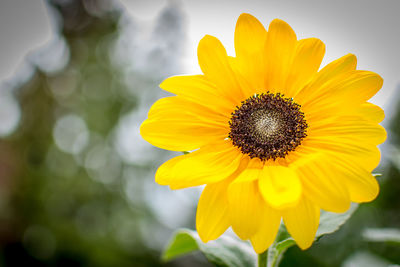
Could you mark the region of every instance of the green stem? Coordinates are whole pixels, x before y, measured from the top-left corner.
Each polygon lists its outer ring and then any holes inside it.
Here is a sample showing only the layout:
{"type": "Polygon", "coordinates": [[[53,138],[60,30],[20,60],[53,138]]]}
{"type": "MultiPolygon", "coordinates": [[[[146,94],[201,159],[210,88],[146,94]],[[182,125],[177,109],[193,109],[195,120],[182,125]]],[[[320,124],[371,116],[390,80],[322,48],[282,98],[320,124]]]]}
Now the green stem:
{"type": "Polygon", "coordinates": [[[268,254],[268,250],[264,251],[263,253],[259,254],[258,255],[258,267],[267,267],[267,265],[268,257],[267,259],[268,254]]]}

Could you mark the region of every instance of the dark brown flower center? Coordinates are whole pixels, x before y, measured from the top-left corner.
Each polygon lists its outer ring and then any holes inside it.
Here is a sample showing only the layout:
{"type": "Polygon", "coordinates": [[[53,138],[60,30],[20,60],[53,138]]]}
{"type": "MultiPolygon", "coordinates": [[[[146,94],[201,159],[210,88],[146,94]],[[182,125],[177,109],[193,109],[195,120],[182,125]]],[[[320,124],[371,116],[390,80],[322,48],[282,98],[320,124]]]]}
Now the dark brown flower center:
{"type": "Polygon", "coordinates": [[[231,129],[229,136],[235,146],[237,146],[243,153],[248,155],[252,158],[257,157],[264,161],[270,159],[284,158],[290,151],[294,151],[296,147],[300,145],[302,140],[307,136],[306,131],[308,126],[304,117],[304,113],[300,109],[301,106],[294,102],[292,98],[286,98],[279,93],[275,94],[267,92],[268,93],[257,94],[250,97],[241,103],[232,114],[229,124],[231,129]]]}

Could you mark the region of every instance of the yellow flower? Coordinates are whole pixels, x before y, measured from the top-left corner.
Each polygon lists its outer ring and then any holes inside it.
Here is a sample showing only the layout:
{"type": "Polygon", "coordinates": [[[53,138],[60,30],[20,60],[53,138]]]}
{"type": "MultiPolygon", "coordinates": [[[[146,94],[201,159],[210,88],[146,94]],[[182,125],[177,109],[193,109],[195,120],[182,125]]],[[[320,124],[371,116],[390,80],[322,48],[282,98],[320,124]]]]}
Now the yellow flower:
{"type": "Polygon", "coordinates": [[[218,39],[207,35],[200,42],[198,48],[198,59],[203,75],[169,77],[161,84],[160,88],[177,95],[158,100],[149,111],[148,118],[141,126],[141,134],[145,140],[160,148],[177,151],[194,151],[188,154],[173,158],[160,166],[156,174],[156,182],[177,189],[206,184],[197,208],[196,226],[201,239],[206,242],[218,238],[230,226],[243,241],[249,239],[257,253],[265,251],[274,241],[282,218],[288,231],[302,249],[308,248],[313,242],[319,223],[320,209],[335,212],[345,212],[353,201],[358,203],[372,201],[379,193],[379,186],[371,172],[380,162],[380,154],[377,145],[385,141],[386,135],[385,129],[377,124],[384,119],[383,110],[367,101],[382,87],[383,79],[373,72],[356,70],[356,57],[351,54],[341,57],[319,70],[325,51],[325,45],[317,38],[298,39],[290,26],[282,20],[276,19],[271,22],[267,31],[257,19],[248,14],[242,14],[237,21],[234,39],[236,57],[230,57],[218,39]]]}

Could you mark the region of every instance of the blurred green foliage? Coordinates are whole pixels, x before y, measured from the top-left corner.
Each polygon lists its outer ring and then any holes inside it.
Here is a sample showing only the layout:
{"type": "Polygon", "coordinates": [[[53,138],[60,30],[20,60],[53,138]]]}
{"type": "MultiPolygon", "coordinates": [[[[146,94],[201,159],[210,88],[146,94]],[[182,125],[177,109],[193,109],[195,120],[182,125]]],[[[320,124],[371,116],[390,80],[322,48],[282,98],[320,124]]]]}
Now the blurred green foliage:
{"type": "MultiPolygon", "coordinates": [[[[113,1],[54,0],[48,2],[49,11],[57,22],[60,42],[65,48],[51,46],[36,57],[32,76],[24,83],[13,88],[14,95],[19,103],[21,114],[18,130],[0,141],[0,167],[3,186],[0,241],[2,266],[160,266],[159,252],[172,230],[158,216],[147,200],[157,193],[151,190],[155,169],[170,153],[139,143],[138,136],[133,136],[131,146],[141,148],[131,153],[148,153],[146,162],[135,162],[125,158],[121,150],[132,131],[122,129],[131,115],[139,124],[145,115],[141,115],[140,104],[146,109],[161,95],[158,85],[164,77],[174,71],[173,67],[159,66],[159,71],[130,69],[129,55],[140,42],[133,43],[125,49],[117,48],[126,31],[139,32],[117,7],[113,1]],[[59,64],[67,56],[66,64],[56,71],[50,66],[59,64]],[[57,58],[51,49],[62,50],[61,56],[57,58]],[[120,53],[127,62],[118,61],[115,53],[120,53]]],[[[144,67],[152,65],[156,62],[171,50],[172,58],[181,50],[180,45],[170,49],[172,38],[157,36],[163,28],[181,24],[182,16],[177,9],[166,6],[152,30],[158,41],[157,46],[147,49],[151,40],[146,40],[138,50],[145,48],[144,56],[141,60],[144,67]]],[[[184,225],[193,226],[193,222],[181,217],[184,225]]],[[[176,34],[180,34],[180,27],[174,27],[176,34]]],[[[187,259],[188,265],[195,260],[187,259]]],[[[145,159],[147,155],[136,155],[145,159]]]]}

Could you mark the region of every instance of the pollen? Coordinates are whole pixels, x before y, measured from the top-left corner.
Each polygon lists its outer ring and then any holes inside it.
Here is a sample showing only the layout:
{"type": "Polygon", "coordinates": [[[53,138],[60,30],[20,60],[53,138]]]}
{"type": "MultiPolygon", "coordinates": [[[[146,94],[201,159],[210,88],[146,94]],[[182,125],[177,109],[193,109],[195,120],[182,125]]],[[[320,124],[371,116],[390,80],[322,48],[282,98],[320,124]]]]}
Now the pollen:
{"type": "Polygon", "coordinates": [[[252,158],[256,157],[264,161],[271,159],[284,158],[290,151],[294,151],[301,143],[303,139],[307,136],[306,131],[308,126],[300,105],[294,102],[292,98],[287,98],[279,93],[275,94],[267,92],[268,93],[256,94],[243,101],[240,106],[237,106],[235,110],[231,115],[231,120],[229,121],[230,129],[229,137],[234,145],[240,149],[243,154],[247,154],[252,158]]]}

